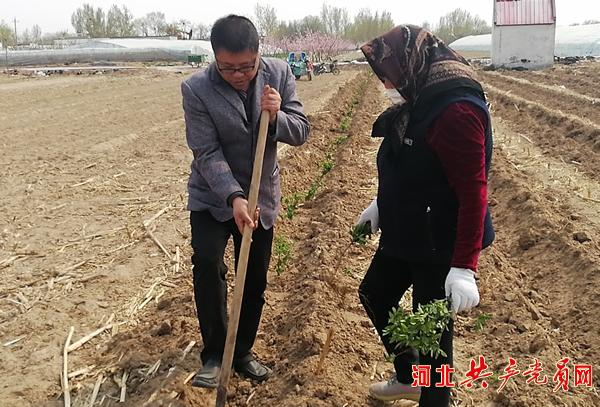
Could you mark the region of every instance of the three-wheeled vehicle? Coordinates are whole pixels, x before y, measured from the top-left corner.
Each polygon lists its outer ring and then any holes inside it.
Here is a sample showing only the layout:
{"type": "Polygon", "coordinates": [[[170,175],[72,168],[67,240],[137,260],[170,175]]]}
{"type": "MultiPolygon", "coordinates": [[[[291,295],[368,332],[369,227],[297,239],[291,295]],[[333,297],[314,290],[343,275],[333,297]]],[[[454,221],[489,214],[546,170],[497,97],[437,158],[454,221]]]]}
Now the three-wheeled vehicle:
{"type": "Polygon", "coordinates": [[[306,52],[301,51],[299,52],[290,52],[288,55],[288,63],[296,79],[299,79],[303,76],[307,76],[309,81],[312,80],[312,75],[313,65],[307,56],[306,52]]]}

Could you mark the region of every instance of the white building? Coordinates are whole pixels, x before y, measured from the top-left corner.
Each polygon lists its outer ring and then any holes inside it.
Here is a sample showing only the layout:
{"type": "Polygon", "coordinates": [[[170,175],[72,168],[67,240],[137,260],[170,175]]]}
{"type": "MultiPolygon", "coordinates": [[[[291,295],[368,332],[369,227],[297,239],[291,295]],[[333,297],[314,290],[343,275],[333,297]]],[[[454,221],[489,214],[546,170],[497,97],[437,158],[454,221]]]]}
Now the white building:
{"type": "Polygon", "coordinates": [[[511,68],[520,67],[531,69],[544,68],[552,65],[554,60],[556,23],[556,15],[555,0],[494,0],[494,15],[492,31],[492,51],[491,55],[492,65],[511,68]]]}
{"type": "MultiPolygon", "coordinates": [[[[554,54],[558,57],[600,57],[600,23],[596,24],[571,26],[557,26],[556,33],[554,54]]],[[[474,55],[481,58],[489,58],[491,54],[492,44],[492,38],[491,34],[480,35],[464,37],[450,44],[450,47],[459,52],[463,52],[469,56],[474,55]]]]}

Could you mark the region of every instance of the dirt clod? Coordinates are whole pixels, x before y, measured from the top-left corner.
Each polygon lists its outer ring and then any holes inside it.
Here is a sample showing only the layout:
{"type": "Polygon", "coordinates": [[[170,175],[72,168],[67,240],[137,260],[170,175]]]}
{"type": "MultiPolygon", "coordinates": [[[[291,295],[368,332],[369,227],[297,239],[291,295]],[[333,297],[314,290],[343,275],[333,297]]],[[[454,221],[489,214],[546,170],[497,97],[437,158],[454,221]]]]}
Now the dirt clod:
{"type": "Polygon", "coordinates": [[[172,326],[170,321],[163,321],[159,326],[154,328],[152,332],[153,337],[154,336],[161,336],[170,335],[172,332],[172,326]]]}
{"type": "Polygon", "coordinates": [[[574,241],[575,240],[580,243],[584,243],[592,240],[591,239],[585,232],[577,232],[573,234],[574,241]]]}
{"type": "Polygon", "coordinates": [[[162,310],[164,310],[170,307],[172,303],[172,299],[170,298],[165,298],[167,299],[162,299],[158,302],[157,307],[157,309],[162,310]]]}
{"type": "Polygon", "coordinates": [[[529,352],[532,354],[536,354],[546,348],[548,344],[548,342],[545,338],[538,336],[530,342],[529,348],[529,352]]]}

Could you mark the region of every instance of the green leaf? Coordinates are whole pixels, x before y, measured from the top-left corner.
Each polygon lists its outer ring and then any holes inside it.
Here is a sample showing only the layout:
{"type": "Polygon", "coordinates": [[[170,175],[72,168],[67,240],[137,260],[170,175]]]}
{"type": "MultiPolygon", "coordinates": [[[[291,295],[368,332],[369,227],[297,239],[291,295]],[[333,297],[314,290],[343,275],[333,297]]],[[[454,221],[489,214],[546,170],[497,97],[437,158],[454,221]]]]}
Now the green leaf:
{"type": "Polygon", "coordinates": [[[362,245],[365,245],[371,235],[371,229],[370,224],[366,223],[362,223],[354,226],[350,231],[350,234],[352,238],[352,242],[362,245]]]}
{"type": "Polygon", "coordinates": [[[436,357],[447,355],[439,346],[440,339],[450,320],[451,316],[447,300],[437,300],[428,304],[419,304],[416,312],[409,314],[400,308],[395,308],[390,312],[388,325],[384,329],[384,335],[388,336],[391,343],[396,345],[396,347],[409,347],[417,349],[422,354],[429,354],[436,357]]]}

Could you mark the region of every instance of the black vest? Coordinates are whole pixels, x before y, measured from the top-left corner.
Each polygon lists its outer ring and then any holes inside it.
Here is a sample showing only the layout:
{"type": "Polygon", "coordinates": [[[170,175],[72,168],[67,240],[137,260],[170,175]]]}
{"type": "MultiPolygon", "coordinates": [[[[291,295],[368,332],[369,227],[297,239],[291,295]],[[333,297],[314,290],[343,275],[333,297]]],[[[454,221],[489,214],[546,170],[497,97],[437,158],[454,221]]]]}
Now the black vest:
{"type": "MultiPolygon", "coordinates": [[[[389,255],[412,261],[439,263],[449,263],[452,258],[456,236],[458,212],[458,201],[455,194],[450,187],[440,161],[425,141],[428,129],[435,120],[450,104],[458,102],[470,102],[485,111],[488,117],[485,140],[485,166],[487,178],[491,162],[493,141],[491,121],[486,103],[476,95],[465,94],[445,96],[439,99],[421,115],[415,114],[411,115],[407,130],[401,147],[394,148],[392,138],[398,135],[386,134],[378,152],[377,160],[379,180],[378,199],[381,234],[380,249],[389,255]]],[[[488,206],[484,222],[483,248],[489,246],[494,239],[494,231],[488,206]]]]}

